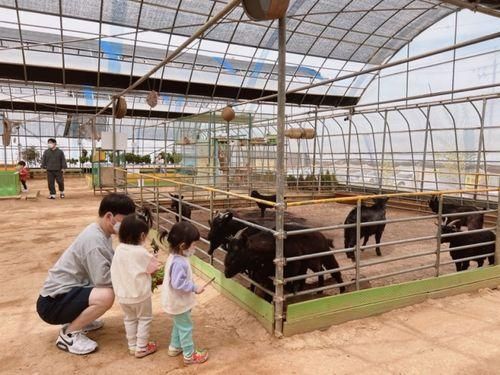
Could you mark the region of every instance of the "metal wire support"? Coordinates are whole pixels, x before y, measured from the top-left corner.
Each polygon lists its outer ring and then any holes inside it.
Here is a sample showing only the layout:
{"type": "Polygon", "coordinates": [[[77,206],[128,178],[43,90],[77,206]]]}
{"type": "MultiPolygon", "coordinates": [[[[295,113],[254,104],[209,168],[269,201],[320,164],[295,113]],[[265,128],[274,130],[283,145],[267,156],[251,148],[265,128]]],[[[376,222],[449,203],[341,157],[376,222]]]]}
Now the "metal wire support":
{"type": "Polygon", "coordinates": [[[160,228],[160,208],[159,195],[160,197],[159,189],[159,185],[160,181],[156,179],[154,180],[156,191],[155,198],[156,212],[156,229],[159,234],[160,228]]]}
{"type": "Polygon", "coordinates": [[[361,253],[360,254],[361,231],[361,199],[358,199],[357,202],[356,226],[356,231],[355,262],[355,269],[356,271],[355,276],[355,280],[356,290],[360,290],[360,259],[361,253]]]}
{"type": "Polygon", "coordinates": [[[285,171],[284,164],[285,149],[284,144],[286,88],[286,23],[286,17],[279,18],[279,41],[278,64],[278,107],[277,130],[277,149],[276,172],[276,196],[277,200],[276,211],[276,230],[279,234],[275,236],[276,240],[275,273],[275,295],[274,299],[275,305],[275,334],[278,338],[283,336],[284,306],[284,242],[283,238],[285,205],[284,198],[285,171]]]}
{"type": "Polygon", "coordinates": [[[182,221],[183,220],[182,211],[182,186],[183,185],[179,184],[178,191],[178,222],[182,221]]]}
{"type": "Polygon", "coordinates": [[[496,232],[495,230],[496,235],[495,254],[495,265],[500,265],[500,177],[499,180],[499,184],[497,194],[498,199],[497,200],[497,213],[496,232]]]}
{"type": "Polygon", "coordinates": [[[436,255],[435,272],[435,276],[438,277],[440,273],[440,263],[441,247],[442,225],[442,214],[444,195],[439,195],[438,208],[438,220],[436,244],[436,255]]]}

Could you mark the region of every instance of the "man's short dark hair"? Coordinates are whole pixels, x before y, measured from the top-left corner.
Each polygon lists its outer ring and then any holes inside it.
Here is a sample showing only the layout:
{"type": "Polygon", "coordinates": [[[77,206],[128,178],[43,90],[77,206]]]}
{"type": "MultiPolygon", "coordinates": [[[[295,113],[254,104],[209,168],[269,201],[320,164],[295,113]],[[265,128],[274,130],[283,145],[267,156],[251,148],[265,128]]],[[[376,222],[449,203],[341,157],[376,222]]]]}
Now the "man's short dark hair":
{"type": "Polygon", "coordinates": [[[116,193],[111,193],[103,198],[100,204],[99,209],[99,217],[103,217],[107,212],[111,212],[114,215],[120,214],[123,215],[128,215],[135,212],[136,207],[132,199],[128,196],[124,194],[116,193]]]}
{"type": "Polygon", "coordinates": [[[52,143],[57,144],[56,139],[52,138],[49,138],[48,141],[48,143],[52,143]]]}
{"type": "Polygon", "coordinates": [[[26,163],[23,161],[19,161],[18,164],[19,165],[24,167],[25,165],[26,167],[26,163]]]}

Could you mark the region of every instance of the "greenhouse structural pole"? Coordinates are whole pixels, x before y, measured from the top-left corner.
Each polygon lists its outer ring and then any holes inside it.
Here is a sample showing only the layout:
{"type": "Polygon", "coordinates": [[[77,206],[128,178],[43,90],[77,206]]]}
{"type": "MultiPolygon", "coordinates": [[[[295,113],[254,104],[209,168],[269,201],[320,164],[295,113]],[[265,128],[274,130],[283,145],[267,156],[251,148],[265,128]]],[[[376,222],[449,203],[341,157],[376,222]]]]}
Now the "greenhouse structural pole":
{"type": "Polygon", "coordinates": [[[441,226],[443,222],[442,217],[443,212],[443,207],[444,195],[440,194],[438,203],[437,232],[436,254],[435,271],[435,275],[437,278],[440,274],[440,268],[441,244],[442,230],[441,226]]]}
{"type": "Polygon", "coordinates": [[[382,189],[384,177],[385,164],[384,166],[385,160],[385,153],[387,133],[387,110],[385,110],[384,113],[384,119],[383,138],[382,142],[381,163],[381,177],[379,183],[379,194],[383,193],[382,192],[382,189]]]}
{"type": "Polygon", "coordinates": [[[164,162],[164,169],[165,175],[167,172],[167,163],[168,165],[167,156],[167,129],[166,122],[164,122],[164,152],[163,156],[164,162]]]}
{"type": "Polygon", "coordinates": [[[248,189],[248,193],[250,194],[252,190],[252,183],[251,170],[252,172],[251,163],[251,149],[252,129],[252,116],[253,115],[249,114],[249,128],[248,133],[247,154],[247,169],[248,189]]]}
{"type": "Polygon", "coordinates": [[[421,182],[420,191],[423,192],[424,188],[425,178],[426,170],[425,172],[427,157],[427,149],[429,133],[430,125],[430,106],[427,106],[426,122],[426,126],[424,136],[424,142],[423,159],[422,163],[421,182]]]}
{"type": "Polygon", "coordinates": [[[318,140],[317,133],[317,129],[318,117],[317,108],[316,108],[314,120],[314,132],[315,134],[313,144],[313,160],[312,171],[313,177],[314,179],[316,168],[316,158],[317,140],[318,140]]]}
{"type": "Polygon", "coordinates": [[[360,261],[361,253],[360,249],[361,239],[361,212],[362,200],[358,197],[356,207],[357,211],[356,212],[356,243],[354,251],[355,251],[355,286],[357,291],[361,290],[360,289],[360,261]]]}
{"type": "Polygon", "coordinates": [[[116,182],[116,166],[117,168],[116,157],[116,119],[115,115],[116,111],[116,101],[113,100],[112,111],[112,130],[113,134],[112,139],[112,145],[113,149],[112,153],[113,157],[113,189],[116,194],[117,189],[116,182]]]}
{"type": "Polygon", "coordinates": [[[497,216],[496,229],[495,234],[496,232],[495,256],[495,265],[500,265],[500,177],[499,175],[498,183],[497,198],[498,196],[497,203],[497,216]]]}
{"type": "MultiPolygon", "coordinates": [[[[480,170],[481,162],[481,151],[483,147],[484,135],[484,126],[485,104],[485,100],[483,99],[482,103],[482,107],[481,114],[478,113],[478,114],[480,118],[480,130],[478,147],[477,152],[477,157],[475,169],[475,187],[477,190],[479,183],[480,170]]],[[[473,198],[475,201],[477,198],[477,192],[475,192],[473,198]]],[[[485,172],[485,179],[487,179],[486,174],[486,169],[485,172]]]]}
{"type": "Polygon", "coordinates": [[[348,117],[348,122],[349,120],[348,127],[348,137],[347,154],[346,175],[346,185],[349,190],[350,182],[350,165],[351,149],[351,145],[352,125],[352,111],[350,111],[348,117]]]}
{"type": "Polygon", "coordinates": [[[286,91],[286,18],[282,16],[279,20],[279,38],[278,61],[278,106],[277,129],[276,181],[276,246],[275,269],[275,294],[274,298],[275,306],[275,334],[278,338],[283,336],[284,306],[284,265],[285,261],[284,254],[284,215],[285,211],[284,196],[284,185],[285,181],[284,172],[285,115],[286,91]]]}

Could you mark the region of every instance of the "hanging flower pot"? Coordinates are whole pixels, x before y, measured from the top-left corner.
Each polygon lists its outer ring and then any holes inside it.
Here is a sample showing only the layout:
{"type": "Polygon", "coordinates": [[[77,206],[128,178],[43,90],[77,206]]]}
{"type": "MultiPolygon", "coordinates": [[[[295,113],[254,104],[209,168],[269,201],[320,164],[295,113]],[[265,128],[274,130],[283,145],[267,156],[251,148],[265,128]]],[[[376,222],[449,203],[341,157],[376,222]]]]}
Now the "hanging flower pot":
{"type": "Polygon", "coordinates": [[[222,116],[224,120],[228,122],[232,121],[235,117],[235,113],[232,107],[230,106],[226,106],[222,111],[222,116]]]}
{"type": "Polygon", "coordinates": [[[115,101],[115,116],[117,119],[121,119],[124,117],[125,117],[127,110],[127,105],[125,99],[126,98],[119,96],[115,101]]]}
{"type": "Polygon", "coordinates": [[[157,92],[153,90],[147,95],[146,100],[147,104],[152,108],[153,108],[157,105],[158,101],[158,94],[157,92]]]}

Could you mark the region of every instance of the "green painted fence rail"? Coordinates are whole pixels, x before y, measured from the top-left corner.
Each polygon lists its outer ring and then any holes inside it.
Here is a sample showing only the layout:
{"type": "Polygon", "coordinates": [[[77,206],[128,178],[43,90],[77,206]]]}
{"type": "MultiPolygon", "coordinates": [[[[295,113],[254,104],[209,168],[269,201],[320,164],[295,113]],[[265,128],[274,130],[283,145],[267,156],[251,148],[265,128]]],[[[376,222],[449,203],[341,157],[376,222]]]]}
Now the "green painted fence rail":
{"type": "Polygon", "coordinates": [[[286,321],[284,327],[284,335],[289,336],[318,329],[325,329],[332,325],[379,314],[395,309],[422,302],[429,298],[435,298],[473,291],[487,287],[496,287],[500,285],[500,266],[491,266],[427,279],[374,288],[297,303],[288,305],[286,321]]]}

